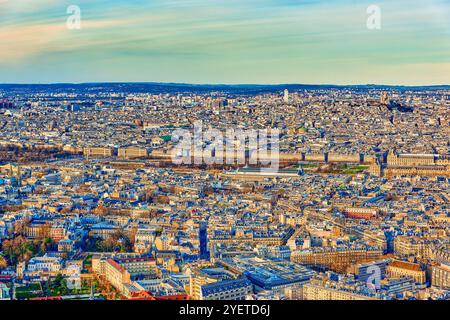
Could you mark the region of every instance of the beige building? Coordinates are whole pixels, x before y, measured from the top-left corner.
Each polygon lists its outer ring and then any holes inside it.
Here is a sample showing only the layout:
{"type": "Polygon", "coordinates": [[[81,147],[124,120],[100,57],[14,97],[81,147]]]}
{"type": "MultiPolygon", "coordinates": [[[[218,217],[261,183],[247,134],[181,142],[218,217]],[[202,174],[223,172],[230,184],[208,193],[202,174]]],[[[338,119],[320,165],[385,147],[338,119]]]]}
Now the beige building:
{"type": "Polygon", "coordinates": [[[436,266],[432,266],[431,270],[431,282],[432,286],[438,287],[438,288],[446,290],[450,290],[450,265],[446,264],[441,264],[436,266]]]}
{"type": "Polygon", "coordinates": [[[360,155],[358,154],[342,154],[332,153],[328,153],[328,162],[336,162],[355,163],[359,163],[360,161],[360,155]]]}
{"type": "Polygon", "coordinates": [[[156,278],[160,276],[160,272],[156,265],[156,260],[149,258],[132,257],[126,258],[106,258],[96,257],[92,259],[92,267],[93,271],[102,276],[124,296],[128,296],[134,287],[134,281],[139,278],[143,277],[152,278],[156,278]]]}
{"type": "Polygon", "coordinates": [[[431,247],[429,243],[422,239],[415,237],[397,236],[394,240],[394,253],[397,255],[403,255],[407,256],[411,255],[420,258],[427,258],[431,257],[431,247]]]}
{"type": "Polygon", "coordinates": [[[419,264],[396,260],[392,260],[389,264],[386,269],[387,275],[392,278],[399,278],[408,277],[414,279],[416,283],[420,284],[424,284],[426,281],[426,273],[421,268],[419,264]]]}
{"type": "Polygon", "coordinates": [[[398,154],[394,152],[389,152],[387,159],[387,166],[383,171],[385,177],[390,178],[397,176],[429,176],[427,177],[445,176],[450,177],[450,167],[448,163],[447,157],[434,154],[398,154]]]}
{"type": "Polygon", "coordinates": [[[354,264],[378,260],[382,257],[383,253],[382,250],[349,249],[345,250],[327,250],[317,251],[309,249],[309,250],[298,251],[291,254],[291,261],[308,266],[320,266],[325,267],[337,272],[346,272],[347,268],[354,264]]]}
{"type": "Polygon", "coordinates": [[[388,165],[401,166],[421,166],[434,165],[439,156],[432,154],[398,154],[394,152],[389,152],[387,159],[388,165]]]}
{"type": "Polygon", "coordinates": [[[348,291],[344,291],[333,288],[323,286],[309,283],[303,286],[303,300],[377,300],[376,298],[362,295],[348,291]]]}
{"type": "Polygon", "coordinates": [[[109,157],[113,156],[114,150],[113,148],[103,147],[87,147],[83,149],[83,152],[84,156],[89,157],[109,157]]]}
{"type": "Polygon", "coordinates": [[[190,292],[190,297],[195,300],[201,300],[202,295],[202,291],[201,290],[202,286],[213,283],[217,283],[215,282],[219,281],[215,278],[209,277],[205,275],[202,274],[198,275],[192,274],[190,277],[190,286],[189,284],[190,292]]]}
{"type": "Polygon", "coordinates": [[[148,157],[148,153],[147,149],[143,148],[131,147],[127,147],[129,148],[119,148],[118,151],[118,157],[121,158],[127,159],[142,158],[148,157]]]}

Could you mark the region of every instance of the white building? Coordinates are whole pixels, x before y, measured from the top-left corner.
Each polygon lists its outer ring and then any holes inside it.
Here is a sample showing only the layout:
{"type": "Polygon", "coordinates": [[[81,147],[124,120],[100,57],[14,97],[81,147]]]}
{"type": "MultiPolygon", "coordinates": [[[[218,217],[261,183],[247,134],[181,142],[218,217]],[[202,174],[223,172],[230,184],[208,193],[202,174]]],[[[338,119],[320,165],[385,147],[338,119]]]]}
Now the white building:
{"type": "Polygon", "coordinates": [[[284,93],[283,99],[284,103],[288,103],[289,101],[289,92],[287,88],[286,90],[285,88],[284,93]]]}
{"type": "Polygon", "coordinates": [[[54,273],[59,272],[62,268],[62,262],[60,258],[56,257],[50,257],[46,255],[42,256],[44,257],[35,257],[31,259],[30,260],[27,267],[26,271],[29,272],[45,272],[54,273]]]}

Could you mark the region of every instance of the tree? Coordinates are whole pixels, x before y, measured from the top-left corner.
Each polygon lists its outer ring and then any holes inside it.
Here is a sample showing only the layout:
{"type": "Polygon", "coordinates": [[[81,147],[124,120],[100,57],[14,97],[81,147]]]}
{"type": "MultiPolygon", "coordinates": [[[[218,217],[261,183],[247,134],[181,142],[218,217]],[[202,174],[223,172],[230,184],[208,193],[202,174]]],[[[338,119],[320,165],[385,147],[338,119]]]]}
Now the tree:
{"type": "Polygon", "coordinates": [[[170,200],[168,196],[162,195],[160,195],[156,197],[155,202],[161,204],[169,204],[170,200]]]}
{"type": "Polygon", "coordinates": [[[120,252],[124,252],[131,251],[132,249],[132,244],[129,236],[125,230],[121,228],[119,228],[112,234],[111,235],[108,240],[112,241],[113,250],[119,250],[120,252]]]}
{"type": "Polygon", "coordinates": [[[13,265],[18,261],[28,261],[34,255],[38,252],[38,250],[32,241],[27,240],[24,236],[19,236],[11,240],[5,240],[2,245],[3,250],[8,253],[9,259],[9,263],[13,265]]]}
{"type": "Polygon", "coordinates": [[[31,259],[35,252],[35,249],[32,242],[21,236],[15,238],[15,247],[17,248],[18,254],[18,259],[20,262],[23,261],[27,261],[31,259]]]}
{"type": "Polygon", "coordinates": [[[59,273],[58,273],[53,281],[53,285],[56,287],[61,287],[62,283],[64,279],[64,277],[59,273]]]}
{"type": "Polygon", "coordinates": [[[133,226],[130,231],[129,234],[128,238],[130,242],[130,244],[134,245],[135,241],[136,233],[137,235],[138,228],[137,226],[133,226]]]}
{"type": "Polygon", "coordinates": [[[93,211],[94,214],[100,216],[104,216],[108,215],[109,211],[104,205],[98,205],[93,211]]]}
{"type": "Polygon", "coordinates": [[[108,237],[106,240],[100,241],[97,242],[97,246],[99,250],[99,251],[110,252],[114,251],[115,245],[115,241],[111,238],[113,237],[108,237]]]}
{"type": "Polygon", "coordinates": [[[3,251],[5,251],[8,255],[9,261],[12,265],[13,264],[14,252],[14,241],[8,239],[3,241],[2,246],[3,251]]]}
{"type": "Polygon", "coordinates": [[[6,268],[7,268],[8,264],[6,260],[3,256],[0,256],[0,270],[2,270],[6,268]]]}
{"type": "Polygon", "coordinates": [[[27,227],[30,225],[31,221],[29,218],[24,218],[24,219],[17,221],[14,225],[14,233],[17,234],[21,235],[25,235],[27,227]]]}
{"type": "Polygon", "coordinates": [[[52,247],[56,244],[55,243],[53,239],[49,237],[47,237],[43,239],[40,245],[40,249],[41,253],[45,253],[46,252],[52,247]]]}

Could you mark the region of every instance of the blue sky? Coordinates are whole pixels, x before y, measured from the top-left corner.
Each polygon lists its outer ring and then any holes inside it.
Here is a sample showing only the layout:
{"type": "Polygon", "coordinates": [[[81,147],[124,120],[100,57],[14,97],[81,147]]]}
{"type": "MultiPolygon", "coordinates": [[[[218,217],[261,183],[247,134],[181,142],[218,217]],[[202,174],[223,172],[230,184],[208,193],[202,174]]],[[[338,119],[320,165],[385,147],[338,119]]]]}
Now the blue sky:
{"type": "Polygon", "coordinates": [[[0,82],[20,83],[120,81],[149,81],[203,83],[314,83],[357,84],[373,83],[382,84],[450,84],[450,0],[178,0],[0,0],[0,82]],[[370,30],[366,28],[367,7],[372,4],[380,5],[382,30],[370,30]],[[81,8],[82,30],[66,29],[67,11],[68,5],[77,5],[81,8]]]}

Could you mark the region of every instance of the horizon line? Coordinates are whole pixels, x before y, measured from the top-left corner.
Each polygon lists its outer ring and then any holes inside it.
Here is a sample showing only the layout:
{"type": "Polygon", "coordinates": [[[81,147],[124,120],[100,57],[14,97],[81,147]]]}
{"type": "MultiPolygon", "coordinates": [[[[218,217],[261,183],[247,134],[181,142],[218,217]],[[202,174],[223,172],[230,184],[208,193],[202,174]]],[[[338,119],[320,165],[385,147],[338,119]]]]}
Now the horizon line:
{"type": "Polygon", "coordinates": [[[174,85],[197,86],[253,86],[307,86],[352,87],[362,86],[371,87],[422,87],[450,87],[450,84],[419,84],[415,85],[403,84],[387,84],[365,83],[344,84],[328,83],[209,83],[169,82],[147,81],[95,81],[91,82],[27,82],[1,82],[0,86],[11,85],[80,85],[103,84],[153,84],[174,85]]]}

